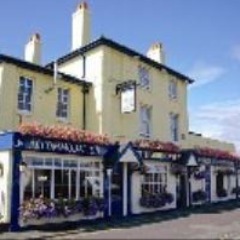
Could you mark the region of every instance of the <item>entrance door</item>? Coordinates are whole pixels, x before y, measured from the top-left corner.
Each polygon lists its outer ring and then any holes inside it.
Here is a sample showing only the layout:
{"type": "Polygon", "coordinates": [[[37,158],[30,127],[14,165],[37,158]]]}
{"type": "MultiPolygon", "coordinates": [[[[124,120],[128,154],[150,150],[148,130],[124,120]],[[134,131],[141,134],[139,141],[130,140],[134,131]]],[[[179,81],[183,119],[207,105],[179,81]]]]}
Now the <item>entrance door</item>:
{"type": "Polygon", "coordinates": [[[216,177],[216,189],[217,195],[221,195],[222,190],[223,192],[224,186],[224,177],[223,173],[219,172],[216,177]]]}
{"type": "Polygon", "coordinates": [[[112,197],[112,216],[122,216],[123,211],[123,207],[122,190],[122,173],[120,172],[114,172],[112,178],[112,187],[111,191],[112,197]]]}
{"type": "Polygon", "coordinates": [[[187,192],[186,183],[186,179],[185,175],[182,175],[182,174],[178,176],[177,183],[177,190],[176,188],[177,196],[177,208],[183,208],[187,206],[187,192]]]}

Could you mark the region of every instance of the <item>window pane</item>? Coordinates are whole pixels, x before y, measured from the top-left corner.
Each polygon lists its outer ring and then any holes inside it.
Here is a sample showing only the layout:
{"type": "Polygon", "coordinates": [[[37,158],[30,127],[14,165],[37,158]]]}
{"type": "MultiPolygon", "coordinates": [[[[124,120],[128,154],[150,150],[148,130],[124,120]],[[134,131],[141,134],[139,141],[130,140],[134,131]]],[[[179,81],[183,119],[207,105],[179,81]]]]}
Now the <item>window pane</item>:
{"type": "Polygon", "coordinates": [[[37,197],[39,197],[41,195],[45,198],[50,198],[50,194],[51,178],[51,170],[39,169],[35,169],[35,180],[34,178],[35,184],[35,192],[34,196],[37,197]]]}

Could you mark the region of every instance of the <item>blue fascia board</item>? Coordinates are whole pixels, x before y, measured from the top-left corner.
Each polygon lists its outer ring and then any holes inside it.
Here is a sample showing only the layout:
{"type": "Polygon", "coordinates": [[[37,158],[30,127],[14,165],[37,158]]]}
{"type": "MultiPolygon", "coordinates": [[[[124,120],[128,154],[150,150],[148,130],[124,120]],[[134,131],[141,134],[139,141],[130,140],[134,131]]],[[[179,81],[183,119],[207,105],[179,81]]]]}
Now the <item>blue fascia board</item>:
{"type": "Polygon", "coordinates": [[[7,150],[11,150],[13,147],[15,135],[15,132],[4,132],[0,134],[0,151],[7,150]]]}

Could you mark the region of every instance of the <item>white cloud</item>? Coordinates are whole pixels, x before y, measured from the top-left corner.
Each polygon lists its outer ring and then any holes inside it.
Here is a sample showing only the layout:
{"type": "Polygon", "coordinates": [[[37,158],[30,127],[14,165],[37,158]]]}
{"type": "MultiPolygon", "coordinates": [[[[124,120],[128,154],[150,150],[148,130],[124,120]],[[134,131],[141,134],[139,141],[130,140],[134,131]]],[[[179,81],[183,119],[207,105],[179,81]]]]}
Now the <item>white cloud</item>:
{"type": "Polygon", "coordinates": [[[196,87],[204,85],[217,80],[227,71],[223,68],[218,66],[213,66],[205,64],[206,63],[199,62],[194,65],[192,69],[188,72],[188,76],[189,76],[196,81],[189,87],[196,87]]]}
{"type": "Polygon", "coordinates": [[[191,125],[191,129],[197,132],[201,132],[204,136],[211,137],[230,142],[234,143],[239,153],[240,153],[240,99],[229,101],[224,102],[214,103],[207,105],[202,106],[198,109],[195,109],[194,113],[190,114],[192,124],[191,125]]]}
{"type": "Polygon", "coordinates": [[[234,46],[232,50],[232,54],[233,58],[239,61],[240,61],[240,45],[235,45],[237,46],[234,46]]]}

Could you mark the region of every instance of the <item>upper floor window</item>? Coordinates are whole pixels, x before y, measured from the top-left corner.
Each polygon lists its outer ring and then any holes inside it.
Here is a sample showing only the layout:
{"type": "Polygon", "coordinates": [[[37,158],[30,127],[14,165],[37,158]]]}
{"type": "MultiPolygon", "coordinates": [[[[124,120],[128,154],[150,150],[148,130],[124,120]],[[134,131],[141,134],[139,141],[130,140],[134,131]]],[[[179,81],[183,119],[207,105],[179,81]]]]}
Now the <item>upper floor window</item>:
{"type": "Polygon", "coordinates": [[[141,106],[140,109],[140,135],[144,137],[150,137],[151,133],[151,107],[149,106],[141,106]]]}
{"type": "Polygon", "coordinates": [[[57,117],[65,119],[69,118],[68,117],[69,101],[69,90],[67,89],[58,88],[58,94],[57,105],[57,109],[56,113],[57,117]]]}
{"type": "Polygon", "coordinates": [[[149,88],[150,86],[149,70],[145,67],[143,66],[139,66],[138,71],[140,86],[145,88],[149,88]]]}
{"type": "Polygon", "coordinates": [[[170,113],[170,128],[171,140],[175,142],[179,140],[179,115],[174,113],[170,113]]]}
{"type": "Polygon", "coordinates": [[[30,79],[22,76],[19,81],[18,98],[18,109],[22,111],[31,112],[32,108],[32,103],[33,85],[33,81],[30,79]]]}
{"type": "Polygon", "coordinates": [[[172,99],[176,99],[177,97],[177,81],[175,80],[170,80],[169,83],[169,98],[172,99]]]}

